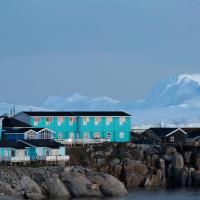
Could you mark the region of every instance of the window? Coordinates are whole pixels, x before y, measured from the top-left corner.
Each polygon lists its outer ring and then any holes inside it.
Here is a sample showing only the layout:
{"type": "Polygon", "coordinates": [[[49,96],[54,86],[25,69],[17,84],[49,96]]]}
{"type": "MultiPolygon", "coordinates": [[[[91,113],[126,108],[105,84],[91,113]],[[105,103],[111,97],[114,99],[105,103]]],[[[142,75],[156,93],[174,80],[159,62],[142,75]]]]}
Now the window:
{"type": "Polygon", "coordinates": [[[111,117],[107,117],[106,120],[106,125],[110,125],[111,122],[112,124],[113,118],[111,117]]]}
{"type": "Polygon", "coordinates": [[[95,125],[98,126],[101,121],[101,117],[95,117],[95,125]]]}
{"type": "Polygon", "coordinates": [[[89,139],[89,133],[85,132],[87,133],[84,133],[84,139],[89,139]]]}
{"type": "Polygon", "coordinates": [[[50,156],[50,149],[46,149],[46,156],[50,156]]]}
{"type": "Polygon", "coordinates": [[[8,150],[4,150],[4,156],[7,157],[8,157],[8,150]]]}
{"type": "Polygon", "coordinates": [[[11,150],[11,157],[15,157],[16,156],[15,151],[16,150],[11,150]]]}
{"type": "Polygon", "coordinates": [[[64,117],[63,116],[59,116],[58,119],[58,125],[61,125],[64,121],[64,117]]]}
{"type": "Polygon", "coordinates": [[[73,126],[74,123],[76,123],[76,117],[70,117],[70,123],[69,121],[71,127],[72,126],[73,126]]]}
{"type": "Polygon", "coordinates": [[[171,143],[172,142],[174,142],[174,137],[172,135],[170,138],[171,143]]]}
{"type": "Polygon", "coordinates": [[[111,133],[109,131],[107,134],[107,138],[110,139],[111,137],[111,133]]]}
{"type": "Polygon", "coordinates": [[[58,139],[63,139],[63,134],[64,133],[60,132],[58,134],[58,139]]]}
{"type": "Polygon", "coordinates": [[[86,126],[89,122],[89,117],[83,117],[83,125],[86,126]]]}
{"type": "Polygon", "coordinates": [[[52,121],[52,117],[47,117],[46,120],[46,125],[49,125],[52,121]]]}
{"type": "Polygon", "coordinates": [[[40,121],[40,117],[34,117],[34,126],[37,126],[38,125],[40,121]]]}
{"type": "Polygon", "coordinates": [[[70,139],[74,139],[74,133],[72,131],[70,134],[70,139]]]}
{"type": "Polygon", "coordinates": [[[124,132],[120,132],[120,139],[123,139],[124,137],[124,132]]]}
{"type": "Polygon", "coordinates": [[[120,125],[122,125],[126,122],[126,118],[124,117],[120,117],[119,122],[120,120],[120,125]]]}
{"type": "Polygon", "coordinates": [[[43,154],[42,153],[42,149],[40,148],[38,148],[38,152],[37,150],[38,156],[42,156],[43,154]]]}
{"type": "Polygon", "coordinates": [[[94,135],[94,139],[99,139],[100,137],[100,132],[96,132],[94,135]]]}
{"type": "Polygon", "coordinates": [[[29,155],[28,150],[29,149],[25,149],[24,152],[24,156],[28,156],[29,155]]]}

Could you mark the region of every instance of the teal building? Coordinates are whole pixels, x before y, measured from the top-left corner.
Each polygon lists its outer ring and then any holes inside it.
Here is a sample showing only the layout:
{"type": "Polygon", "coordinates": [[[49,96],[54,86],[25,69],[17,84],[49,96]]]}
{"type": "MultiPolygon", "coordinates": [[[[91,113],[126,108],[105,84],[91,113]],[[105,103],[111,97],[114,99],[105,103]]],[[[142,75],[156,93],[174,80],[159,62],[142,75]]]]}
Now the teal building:
{"type": "MultiPolygon", "coordinates": [[[[85,140],[85,141],[101,139],[107,140],[111,142],[130,142],[131,122],[131,115],[121,111],[111,111],[89,112],[51,112],[47,111],[45,112],[22,112],[17,114],[13,118],[18,121],[27,125],[23,125],[33,129],[43,129],[44,133],[39,135],[41,135],[40,139],[45,139],[64,140],[85,140]]],[[[15,133],[12,134],[12,129],[9,129],[9,139],[17,139],[17,131],[15,127],[15,133]]],[[[3,135],[5,136],[8,132],[8,128],[3,135]]],[[[27,140],[29,138],[26,136],[27,140]]]]}

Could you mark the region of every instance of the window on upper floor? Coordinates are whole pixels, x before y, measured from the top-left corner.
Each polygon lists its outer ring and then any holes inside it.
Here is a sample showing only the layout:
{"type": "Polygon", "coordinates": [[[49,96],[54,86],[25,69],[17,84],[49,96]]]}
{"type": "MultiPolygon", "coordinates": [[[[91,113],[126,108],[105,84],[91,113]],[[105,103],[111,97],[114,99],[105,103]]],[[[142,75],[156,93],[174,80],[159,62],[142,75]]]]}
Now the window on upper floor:
{"type": "Polygon", "coordinates": [[[123,139],[124,137],[124,132],[120,132],[120,133],[119,137],[120,135],[120,139],[123,139]]]}
{"type": "Polygon", "coordinates": [[[52,121],[52,117],[47,117],[46,120],[46,125],[49,125],[52,121]]]}
{"type": "Polygon", "coordinates": [[[58,125],[62,125],[62,124],[64,121],[64,117],[63,116],[59,116],[58,119],[58,125]]]}
{"type": "Polygon", "coordinates": [[[95,117],[95,125],[98,126],[101,121],[101,117],[95,117]]]}
{"type": "Polygon", "coordinates": [[[40,117],[34,117],[34,126],[37,126],[38,125],[40,121],[40,117]]]}
{"type": "Polygon", "coordinates": [[[83,125],[86,126],[89,122],[89,117],[83,117],[83,125]]]}
{"type": "Polygon", "coordinates": [[[126,118],[124,117],[120,117],[119,119],[120,125],[122,125],[126,122],[126,118]]]}
{"type": "Polygon", "coordinates": [[[69,123],[71,127],[72,125],[73,127],[74,123],[76,123],[76,117],[72,117],[72,115],[69,119],[69,123]]]}
{"type": "Polygon", "coordinates": [[[172,142],[174,142],[174,137],[172,135],[170,138],[171,143],[172,142]]]}
{"type": "Polygon", "coordinates": [[[113,119],[112,117],[106,117],[106,125],[110,125],[112,123],[113,119]]]}

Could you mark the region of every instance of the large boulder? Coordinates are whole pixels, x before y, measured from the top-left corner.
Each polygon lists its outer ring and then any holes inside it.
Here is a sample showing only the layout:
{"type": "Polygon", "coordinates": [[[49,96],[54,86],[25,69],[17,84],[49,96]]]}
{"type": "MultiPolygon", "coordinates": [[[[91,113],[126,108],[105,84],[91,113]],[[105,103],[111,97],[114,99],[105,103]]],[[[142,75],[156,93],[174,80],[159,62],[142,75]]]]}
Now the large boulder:
{"type": "Polygon", "coordinates": [[[45,181],[47,188],[48,193],[48,197],[51,199],[62,199],[60,198],[66,199],[66,200],[71,198],[71,194],[70,193],[66,187],[61,181],[59,178],[46,178],[45,181]]]}
{"type": "Polygon", "coordinates": [[[41,189],[37,184],[36,182],[31,179],[31,178],[27,176],[23,176],[21,179],[20,184],[21,188],[23,191],[23,195],[25,198],[30,199],[37,200],[44,199],[45,197],[42,193],[41,189]]]}
{"type": "Polygon", "coordinates": [[[175,153],[171,156],[172,166],[174,169],[180,169],[184,168],[184,160],[182,155],[177,152],[178,153],[175,153]]]}
{"type": "Polygon", "coordinates": [[[19,196],[19,194],[8,184],[4,182],[1,182],[0,180],[0,193],[5,195],[9,195],[15,197],[19,196]]]}
{"type": "Polygon", "coordinates": [[[79,198],[84,198],[97,197],[101,197],[102,195],[97,184],[95,184],[88,179],[85,174],[74,172],[69,172],[71,173],[65,172],[64,172],[60,174],[60,178],[65,185],[66,185],[72,196],[72,197],[79,198]]]}
{"type": "Polygon", "coordinates": [[[92,172],[93,173],[88,173],[87,175],[90,181],[94,183],[99,185],[100,190],[105,197],[122,197],[127,195],[128,194],[126,189],[123,183],[122,183],[117,179],[109,174],[92,172]]]}
{"type": "Polygon", "coordinates": [[[142,174],[134,173],[135,172],[128,174],[127,179],[127,186],[128,188],[137,187],[143,186],[144,182],[146,178],[146,176],[142,174]]]}
{"type": "Polygon", "coordinates": [[[132,160],[128,160],[126,168],[127,172],[130,173],[146,174],[148,170],[147,166],[143,163],[139,161],[132,160]]]}

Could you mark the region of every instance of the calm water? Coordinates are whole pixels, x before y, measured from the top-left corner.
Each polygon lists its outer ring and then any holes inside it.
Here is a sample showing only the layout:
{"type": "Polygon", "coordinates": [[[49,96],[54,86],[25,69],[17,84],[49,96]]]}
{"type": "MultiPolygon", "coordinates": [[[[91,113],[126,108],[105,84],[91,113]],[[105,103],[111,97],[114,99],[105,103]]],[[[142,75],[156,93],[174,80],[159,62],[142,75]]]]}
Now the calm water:
{"type": "Polygon", "coordinates": [[[126,198],[122,198],[118,200],[133,200],[131,199],[138,200],[198,200],[196,199],[200,200],[200,188],[192,189],[185,188],[183,189],[146,189],[140,188],[142,189],[137,189],[130,191],[129,192],[129,196],[126,198]]]}
{"type": "MultiPolygon", "coordinates": [[[[105,200],[200,200],[200,188],[192,189],[187,188],[181,189],[146,189],[140,188],[142,189],[136,189],[129,191],[129,196],[124,198],[111,198],[105,200]]],[[[13,200],[13,198],[9,198],[1,196],[0,195],[0,200],[13,200]]],[[[93,200],[98,200],[95,198],[93,198],[93,200]]],[[[92,199],[88,199],[86,200],[90,200],[92,199]]]]}

